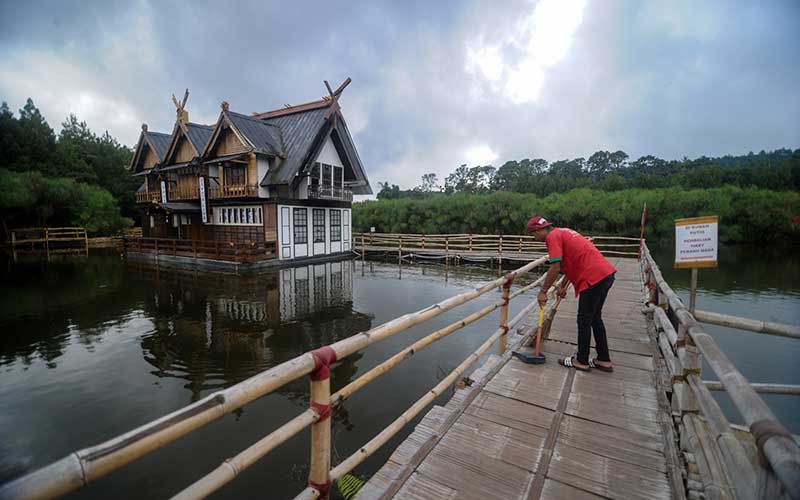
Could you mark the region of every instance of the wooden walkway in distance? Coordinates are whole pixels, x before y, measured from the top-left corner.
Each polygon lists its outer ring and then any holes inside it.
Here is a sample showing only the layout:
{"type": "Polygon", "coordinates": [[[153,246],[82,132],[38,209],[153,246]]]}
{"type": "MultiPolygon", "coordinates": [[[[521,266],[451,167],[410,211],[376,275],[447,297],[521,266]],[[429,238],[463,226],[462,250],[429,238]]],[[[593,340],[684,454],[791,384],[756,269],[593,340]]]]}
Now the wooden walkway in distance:
{"type": "MultiPolygon", "coordinates": [[[[639,263],[634,259],[612,259],[619,272],[603,311],[615,368],[613,374],[596,370],[586,373],[558,366],[557,357],[575,352],[577,300],[571,295],[561,303],[549,337],[542,347],[548,359],[545,365],[527,365],[512,357],[494,355],[470,376],[474,383],[457,391],[445,406],[434,406],[379,471],[363,486],[356,499],[557,499],[562,498],[663,499],[684,497],[681,475],[673,466],[677,461],[669,405],[659,382],[661,361],[652,354],[658,350],[649,335],[642,309],[643,289],[639,263]]],[[[509,332],[510,345],[518,336],[509,332]]]]}

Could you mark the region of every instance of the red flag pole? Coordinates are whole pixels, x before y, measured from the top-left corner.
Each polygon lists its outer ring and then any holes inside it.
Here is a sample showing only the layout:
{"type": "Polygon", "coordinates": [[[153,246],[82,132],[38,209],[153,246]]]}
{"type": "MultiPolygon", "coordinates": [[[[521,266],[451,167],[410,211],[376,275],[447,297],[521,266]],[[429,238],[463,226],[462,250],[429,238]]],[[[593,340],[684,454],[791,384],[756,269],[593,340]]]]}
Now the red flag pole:
{"type": "Polygon", "coordinates": [[[647,211],[646,208],[646,201],[643,206],[643,209],[641,221],[640,244],[637,259],[641,259],[642,250],[643,246],[643,238],[646,220],[647,211]]]}

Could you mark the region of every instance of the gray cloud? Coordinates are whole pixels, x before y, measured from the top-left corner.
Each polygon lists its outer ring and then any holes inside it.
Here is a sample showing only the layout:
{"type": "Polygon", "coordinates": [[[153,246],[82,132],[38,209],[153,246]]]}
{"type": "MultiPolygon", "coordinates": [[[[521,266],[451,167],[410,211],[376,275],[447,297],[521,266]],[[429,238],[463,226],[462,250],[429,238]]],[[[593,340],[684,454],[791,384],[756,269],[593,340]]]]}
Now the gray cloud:
{"type": "Polygon", "coordinates": [[[573,33],[557,17],[536,25],[535,2],[348,2],[334,5],[314,2],[136,2],[82,2],[77,5],[47,2],[3,2],[0,6],[0,98],[17,108],[31,95],[54,126],[72,111],[96,130],[107,129],[125,143],[135,142],[141,121],[153,128],[170,131],[174,113],[168,96],[190,87],[189,111],[193,121],[214,121],[223,98],[239,112],[262,111],[323,96],[323,78],[337,83],[349,75],[354,79],[342,99],[343,109],[374,185],[385,180],[410,188],[428,171],[443,176],[459,164],[532,157],[555,159],[588,155],[598,149],[623,149],[633,156],[653,153],[667,158],[732,153],[799,145],[800,94],[795,90],[800,77],[800,3],[788,2],[587,2],[573,33]],[[520,102],[509,96],[508,81],[527,64],[542,66],[540,86],[522,87],[535,98],[520,102]],[[475,65],[473,55],[490,54],[500,67],[475,65]],[[565,36],[567,48],[556,62],[544,62],[565,36]]]}

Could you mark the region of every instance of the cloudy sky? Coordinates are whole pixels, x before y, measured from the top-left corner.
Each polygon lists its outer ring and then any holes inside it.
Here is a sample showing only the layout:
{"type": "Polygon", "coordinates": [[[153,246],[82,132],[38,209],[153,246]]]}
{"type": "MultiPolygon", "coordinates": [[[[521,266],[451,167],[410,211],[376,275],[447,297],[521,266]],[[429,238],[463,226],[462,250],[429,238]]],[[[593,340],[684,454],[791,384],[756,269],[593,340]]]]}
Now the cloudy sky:
{"type": "Polygon", "coordinates": [[[540,157],[551,160],[588,155],[599,149],[623,149],[633,158],[650,153],[669,159],[800,146],[800,4],[797,0],[744,1],[617,1],[613,0],[318,2],[212,1],[5,1],[0,2],[0,98],[17,110],[30,95],[54,128],[72,111],[99,133],[106,129],[123,143],[134,145],[143,121],[153,130],[171,131],[175,113],[169,96],[191,89],[187,108],[193,122],[214,123],[222,100],[229,101],[233,110],[246,113],[309,101],[325,95],[324,78],[334,86],[349,76],[354,80],[341,98],[342,108],[374,186],[381,180],[412,188],[423,173],[436,172],[441,179],[460,163],[501,165],[505,160],[540,157]]]}

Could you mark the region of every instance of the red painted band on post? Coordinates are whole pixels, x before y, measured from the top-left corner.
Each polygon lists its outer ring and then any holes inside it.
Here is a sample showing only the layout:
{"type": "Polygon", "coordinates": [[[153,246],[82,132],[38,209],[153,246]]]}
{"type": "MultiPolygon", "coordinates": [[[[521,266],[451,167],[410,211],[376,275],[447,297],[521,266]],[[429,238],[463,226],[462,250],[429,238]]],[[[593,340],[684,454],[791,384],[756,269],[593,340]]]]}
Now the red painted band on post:
{"type": "Polygon", "coordinates": [[[499,328],[503,330],[504,334],[507,334],[509,330],[509,329],[508,325],[504,325],[503,324],[499,325],[499,328]]]}
{"type": "Polygon", "coordinates": [[[326,405],[312,401],[310,403],[310,408],[314,411],[320,416],[316,423],[322,422],[331,416],[332,408],[331,404],[326,405]]]}
{"type": "Polygon", "coordinates": [[[337,359],[336,352],[329,346],[325,346],[310,352],[315,362],[314,370],[310,374],[310,379],[315,381],[330,378],[330,364],[334,363],[337,359]]]}
{"type": "Polygon", "coordinates": [[[506,280],[502,286],[502,288],[506,289],[510,289],[514,280],[515,277],[513,273],[509,273],[505,276],[506,280]]]}
{"type": "Polygon", "coordinates": [[[309,479],[308,485],[312,488],[316,490],[320,493],[319,498],[325,498],[330,490],[331,486],[331,481],[324,483],[316,483],[310,480],[309,479]]]}

